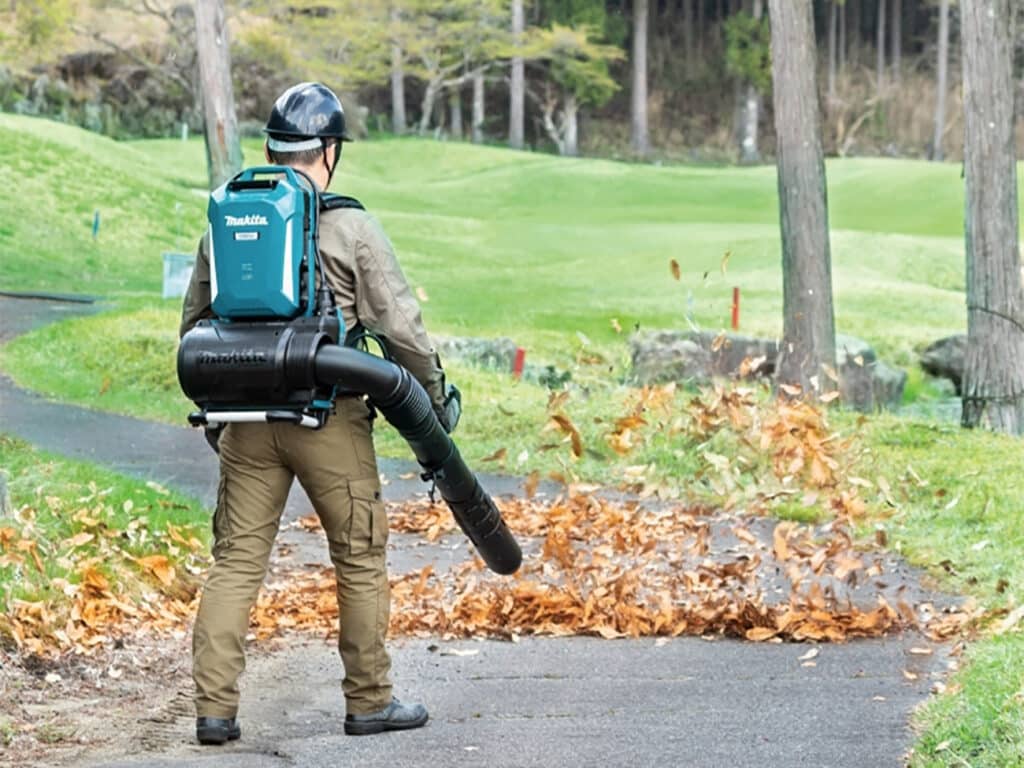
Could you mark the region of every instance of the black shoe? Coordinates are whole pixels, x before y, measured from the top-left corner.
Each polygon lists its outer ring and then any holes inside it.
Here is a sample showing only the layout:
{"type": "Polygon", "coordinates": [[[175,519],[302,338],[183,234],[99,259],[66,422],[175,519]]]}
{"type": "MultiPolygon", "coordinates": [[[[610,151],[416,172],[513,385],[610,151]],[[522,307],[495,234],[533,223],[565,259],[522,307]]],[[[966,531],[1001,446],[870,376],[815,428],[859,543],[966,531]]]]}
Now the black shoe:
{"type": "Polygon", "coordinates": [[[397,699],[393,699],[391,703],[384,709],[378,712],[364,715],[346,715],[344,727],[345,733],[349,735],[366,735],[379,733],[392,730],[401,730],[417,728],[425,725],[428,719],[428,712],[422,704],[405,705],[400,703],[397,699]]]}
{"type": "Polygon", "coordinates": [[[239,739],[241,734],[240,728],[235,718],[228,719],[209,717],[198,717],[196,721],[196,733],[199,743],[205,745],[220,745],[228,741],[239,739]]]}

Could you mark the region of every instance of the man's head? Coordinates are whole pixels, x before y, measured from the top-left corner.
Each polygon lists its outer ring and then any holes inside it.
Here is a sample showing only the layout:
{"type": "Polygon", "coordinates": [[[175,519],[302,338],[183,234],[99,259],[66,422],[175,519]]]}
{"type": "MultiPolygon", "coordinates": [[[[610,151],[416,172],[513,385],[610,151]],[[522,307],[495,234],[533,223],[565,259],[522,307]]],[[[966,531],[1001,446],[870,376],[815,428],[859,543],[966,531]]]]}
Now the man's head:
{"type": "Polygon", "coordinates": [[[342,142],[352,140],[347,132],[344,112],[339,98],[323,84],[306,82],[290,87],[276,101],[264,131],[268,136],[265,148],[266,160],[277,165],[287,165],[306,171],[325,190],[328,186],[340,156],[342,142]]]}

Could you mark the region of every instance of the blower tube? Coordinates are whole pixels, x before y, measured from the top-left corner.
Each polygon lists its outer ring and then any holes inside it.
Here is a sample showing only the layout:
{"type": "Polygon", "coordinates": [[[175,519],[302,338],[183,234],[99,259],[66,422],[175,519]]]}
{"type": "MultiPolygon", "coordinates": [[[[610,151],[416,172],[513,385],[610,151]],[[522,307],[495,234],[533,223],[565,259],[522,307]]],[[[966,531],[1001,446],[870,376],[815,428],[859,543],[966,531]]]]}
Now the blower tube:
{"type": "Polygon", "coordinates": [[[318,384],[327,387],[338,385],[345,389],[365,393],[379,412],[406,440],[423,469],[451,510],[457,522],[492,571],[505,575],[512,574],[519,568],[522,558],[520,547],[506,525],[496,505],[464,462],[456,446],[435,415],[429,396],[407,370],[391,362],[349,347],[326,343],[316,351],[314,363],[315,377],[318,384]]]}

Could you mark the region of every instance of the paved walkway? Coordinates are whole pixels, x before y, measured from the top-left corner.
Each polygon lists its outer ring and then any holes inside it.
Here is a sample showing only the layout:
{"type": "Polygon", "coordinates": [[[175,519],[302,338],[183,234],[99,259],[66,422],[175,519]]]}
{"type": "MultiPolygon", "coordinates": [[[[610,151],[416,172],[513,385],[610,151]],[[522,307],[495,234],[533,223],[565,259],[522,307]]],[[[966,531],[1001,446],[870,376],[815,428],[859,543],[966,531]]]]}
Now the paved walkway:
{"type": "MultiPolygon", "coordinates": [[[[681,638],[669,641],[527,638],[518,643],[399,639],[392,644],[397,694],[429,705],[431,724],[419,731],[368,738],[345,737],[339,663],[333,646],[318,640],[288,638],[282,651],[253,656],[245,676],[241,717],[245,738],[225,748],[200,748],[193,744],[193,720],[186,690],[172,691],[149,712],[125,712],[112,703],[111,716],[129,724],[123,747],[78,764],[93,766],[206,766],[252,768],[267,766],[467,766],[492,768],[611,765],[779,768],[897,766],[913,740],[907,724],[911,710],[927,697],[932,680],[941,676],[939,653],[927,658],[908,652],[923,639],[912,635],[822,647],[813,667],[800,664],[808,646],[681,638]],[[448,654],[452,648],[473,654],[448,654]]],[[[215,492],[216,465],[199,432],[54,404],[0,379],[0,431],[15,434],[45,449],[157,481],[210,502],[215,492]]],[[[393,536],[389,559],[398,566],[462,557],[466,543],[454,537],[430,548],[410,536],[393,536]]],[[[415,467],[410,463],[384,461],[385,496],[396,501],[423,491],[423,483],[398,477],[415,467]]],[[[485,476],[484,483],[495,494],[519,491],[516,479],[485,476]]],[[[299,490],[290,499],[285,521],[310,512],[308,501],[299,490]]],[[[26,313],[25,305],[0,297],[0,328],[6,327],[11,312],[26,313]]],[[[325,549],[316,537],[299,542],[311,558],[325,549]]],[[[913,572],[901,565],[899,574],[916,589],[913,572]]]]}

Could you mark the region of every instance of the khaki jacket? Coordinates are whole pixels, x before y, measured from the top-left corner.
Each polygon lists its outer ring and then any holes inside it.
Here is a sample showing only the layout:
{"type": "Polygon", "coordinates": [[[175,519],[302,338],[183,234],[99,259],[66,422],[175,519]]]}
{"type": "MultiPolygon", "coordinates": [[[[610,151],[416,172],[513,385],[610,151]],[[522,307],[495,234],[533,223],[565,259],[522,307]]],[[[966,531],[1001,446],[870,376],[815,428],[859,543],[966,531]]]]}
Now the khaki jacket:
{"type": "MultiPolygon", "coordinates": [[[[363,210],[342,208],[323,212],[319,222],[320,252],[330,284],[348,331],[358,323],[386,339],[389,351],[397,363],[406,368],[423,385],[436,408],[441,408],[444,398],[444,376],[439,359],[424,328],[420,308],[399,265],[392,246],[376,219],[363,210]]],[[[215,316],[211,310],[209,249],[207,236],[200,241],[195,266],[184,302],[180,331],[181,337],[201,319],[215,316]]]]}

